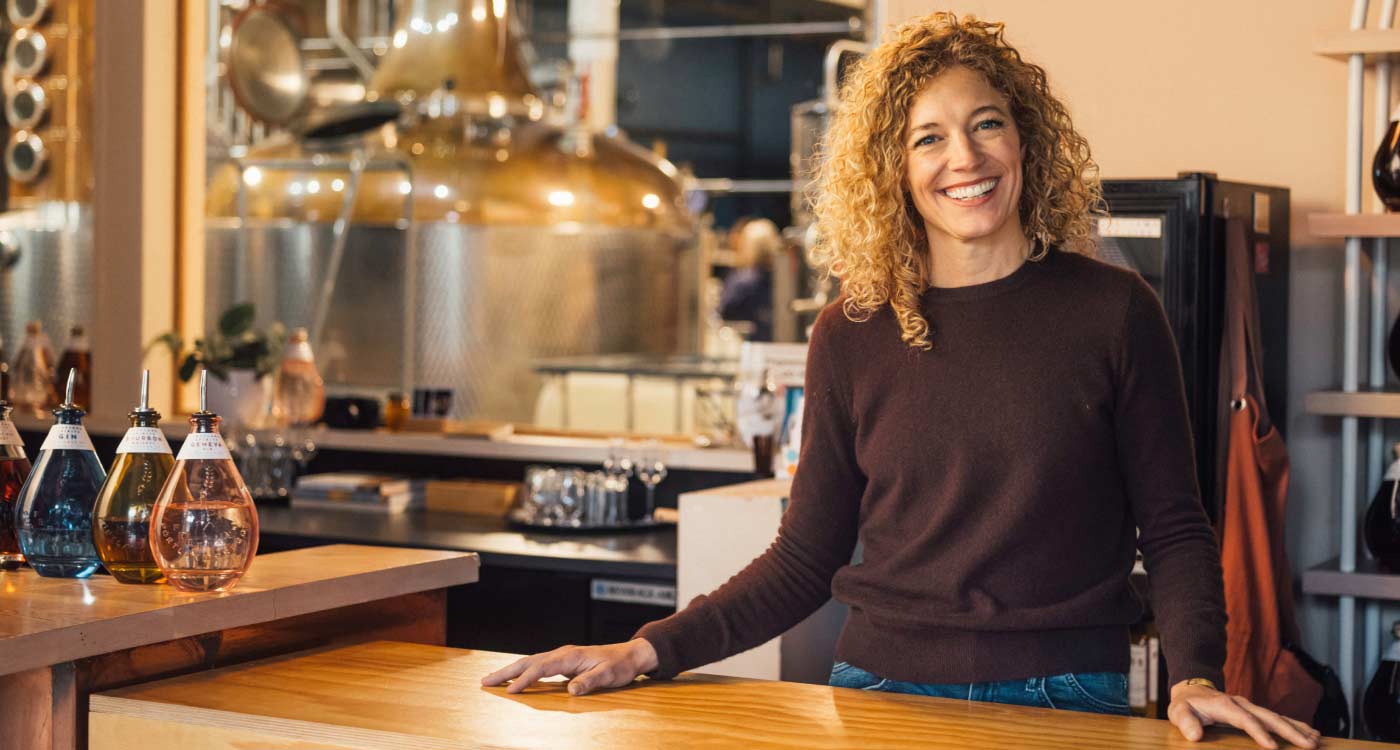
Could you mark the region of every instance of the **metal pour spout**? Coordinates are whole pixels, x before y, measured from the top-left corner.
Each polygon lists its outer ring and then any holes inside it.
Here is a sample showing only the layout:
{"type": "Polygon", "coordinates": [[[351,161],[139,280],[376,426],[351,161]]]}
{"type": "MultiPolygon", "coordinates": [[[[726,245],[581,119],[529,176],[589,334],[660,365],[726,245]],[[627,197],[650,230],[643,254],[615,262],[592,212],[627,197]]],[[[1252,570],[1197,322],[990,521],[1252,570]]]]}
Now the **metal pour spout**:
{"type": "Polygon", "coordinates": [[[67,380],[65,394],[64,407],[73,407],[73,395],[75,386],[76,374],[76,368],[70,368],[69,374],[67,380]]]}
{"type": "Polygon", "coordinates": [[[207,412],[207,379],[208,373],[207,369],[202,369],[200,379],[200,412],[207,412]]]}
{"type": "Polygon", "coordinates": [[[148,393],[149,383],[149,369],[143,371],[140,393],[140,399],[139,410],[144,411],[149,411],[148,393]]]}

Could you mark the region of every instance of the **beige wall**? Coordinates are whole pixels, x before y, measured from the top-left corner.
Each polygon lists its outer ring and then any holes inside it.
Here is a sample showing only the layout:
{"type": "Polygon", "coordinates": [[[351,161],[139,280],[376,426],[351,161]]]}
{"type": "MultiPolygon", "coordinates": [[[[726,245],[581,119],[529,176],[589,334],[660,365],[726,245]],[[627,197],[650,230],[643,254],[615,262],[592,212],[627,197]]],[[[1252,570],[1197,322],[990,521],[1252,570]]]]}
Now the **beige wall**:
{"type": "Polygon", "coordinates": [[[1349,0],[1195,0],[1167,3],[1138,0],[965,0],[945,4],[918,0],[889,0],[886,18],[891,25],[928,12],[945,9],[1007,23],[1007,39],[1048,72],[1052,87],[1068,102],[1079,128],[1088,138],[1104,177],[1168,177],[1184,170],[1209,170],[1224,178],[1284,185],[1293,189],[1294,244],[1303,244],[1306,212],[1343,208],[1346,64],[1312,55],[1310,49],[1316,31],[1345,29],[1349,16],[1349,0]]]}

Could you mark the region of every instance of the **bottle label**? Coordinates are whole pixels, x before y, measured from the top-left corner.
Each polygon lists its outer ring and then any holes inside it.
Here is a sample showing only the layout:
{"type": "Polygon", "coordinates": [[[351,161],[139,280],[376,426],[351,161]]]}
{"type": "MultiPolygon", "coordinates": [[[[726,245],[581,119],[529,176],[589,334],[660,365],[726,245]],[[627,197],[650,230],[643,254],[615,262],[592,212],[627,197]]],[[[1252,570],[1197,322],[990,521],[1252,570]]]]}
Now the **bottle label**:
{"type": "Polygon", "coordinates": [[[116,454],[133,453],[150,453],[171,454],[172,451],[161,429],[154,427],[133,427],[128,429],[117,449],[116,454]]]}
{"type": "Polygon", "coordinates": [[[229,460],[231,457],[227,447],[221,435],[212,433],[192,433],[184,441],[177,457],[179,461],[196,459],[211,460],[229,460]]]}
{"type": "Polygon", "coordinates": [[[23,447],[23,443],[17,429],[12,421],[8,420],[0,420],[0,446],[18,446],[23,447]]]}
{"type": "Polygon", "coordinates": [[[1130,647],[1129,696],[1129,706],[1138,709],[1143,709],[1147,706],[1148,690],[1148,670],[1147,665],[1148,649],[1145,643],[1132,643],[1130,647]]]}
{"type": "Polygon", "coordinates": [[[1382,481],[1391,481],[1400,480],[1400,460],[1396,460],[1389,465],[1382,481]]]}
{"type": "Polygon", "coordinates": [[[83,425],[56,424],[51,427],[44,442],[41,447],[41,451],[54,450],[80,450],[93,451],[94,447],[83,425]]]}

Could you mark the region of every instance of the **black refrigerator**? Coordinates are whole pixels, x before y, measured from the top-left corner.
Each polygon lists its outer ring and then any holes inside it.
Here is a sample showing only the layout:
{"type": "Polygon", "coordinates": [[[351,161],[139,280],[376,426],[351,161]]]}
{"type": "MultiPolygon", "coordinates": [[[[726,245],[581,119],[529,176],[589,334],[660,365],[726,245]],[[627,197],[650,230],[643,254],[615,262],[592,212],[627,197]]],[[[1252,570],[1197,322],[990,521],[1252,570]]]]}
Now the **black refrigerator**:
{"type": "Polygon", "coordinates": [[[1115,179],[1102,182],[1109,215],[1097,220],[1100,259],[1137,270],[1161,298],[1179,348],[1196,452],[1198,476],[1206,509],[1213,522],[1218,519],[1222,494],[1218,470],[1223,459],[1219,452],[1216,423],[1220,412],[1219,361],[1224,306],[1224,250],[1226,218],[1244,219],[1248,249],[1252,256],[1260,314],[1266,401],[1272,421],[1282,433],[1286,428],[1288,342],[1289,253],[1289,190],[1284,188],[1220,180],[1212,173],[1180,173],[1176,179],[1115,179]]]}

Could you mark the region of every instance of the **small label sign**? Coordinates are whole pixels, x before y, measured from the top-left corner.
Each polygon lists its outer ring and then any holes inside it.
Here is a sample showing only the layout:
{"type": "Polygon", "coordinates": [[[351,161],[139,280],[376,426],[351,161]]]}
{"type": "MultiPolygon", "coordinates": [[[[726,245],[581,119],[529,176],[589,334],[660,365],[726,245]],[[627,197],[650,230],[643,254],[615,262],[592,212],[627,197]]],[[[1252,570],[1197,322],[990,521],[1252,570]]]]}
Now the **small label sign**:
{"type": "Polygon", "coordinates": [[[1162,222],[1161,218],[1117,217],[1104,217],[1098,219],[1098,233],[1100,237],[1111,238],[1162,238],[1162,222]]]}
{"type": "Polygon", "coordinates": [[[674,608],[676,604],[676,587],[668,585],[599,579],[593,579],[591,594],[593,600],[669,607],[674,608]]]}
{"type": "Polygon", "coordinates": [[[151,427],[132,427],[125,434],[117,449],[116,454],[133,453],[156,453],[171,454],[172,451],[163,433],[159,428],[151,427]]]}
{"type": "Polygon", "coordinates": [[[231,457],[227,447],[221,435],[212,433],[193,433],[185,438],[176,460],[204,459],[209,460],[229,460],[231,457]]]}
{"type": "Polygon", "coordinates": [[[83,425],[57,424],[51,427],[44,442],[41,447],[41,451],[48,450],[80,450],[93,451],[94,447],[83,425]]]}
{"type": "Polygon", "coordinates": [[[0,420],[0,445],[11,446],[18,446],[23,447],[23,442],[13,422],[6,420],[0,420]]]}

